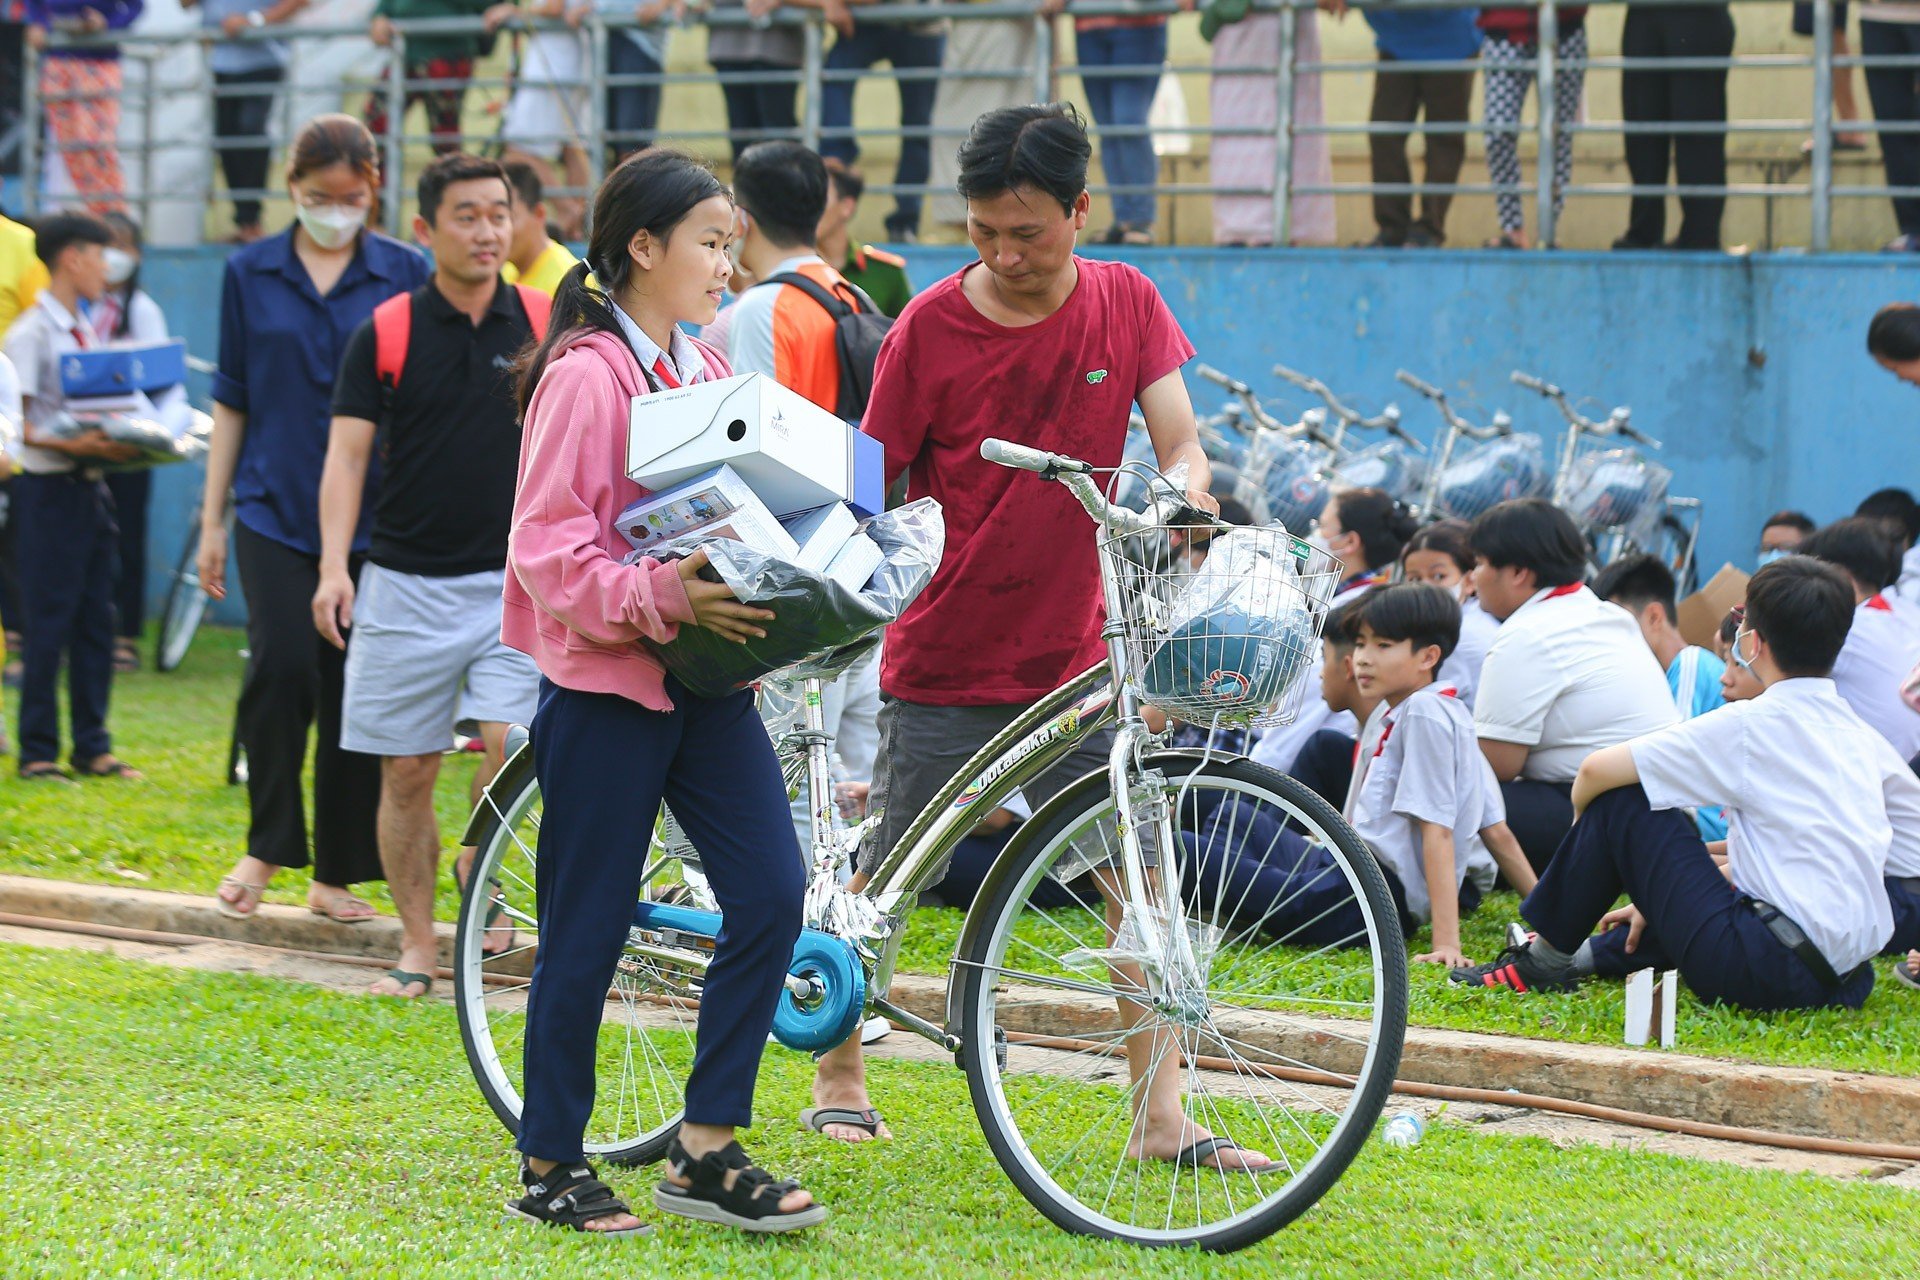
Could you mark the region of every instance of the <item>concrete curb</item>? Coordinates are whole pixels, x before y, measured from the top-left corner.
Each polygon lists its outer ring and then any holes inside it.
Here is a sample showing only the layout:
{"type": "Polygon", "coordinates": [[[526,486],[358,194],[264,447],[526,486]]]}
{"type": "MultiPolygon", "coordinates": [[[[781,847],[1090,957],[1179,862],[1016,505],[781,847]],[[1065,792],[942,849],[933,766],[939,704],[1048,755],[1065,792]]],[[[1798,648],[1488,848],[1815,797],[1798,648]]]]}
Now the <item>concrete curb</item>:
{"type": "MultiPolygon", "coordinates": [[[[1510,1089],[1695,1121],[1865,1142],[1920,1145],[1920,1081],[1867,1074],[1739,1063],[1663,1051],[1567,1043],[1415,1027],[1409,1028],[1400,1079],[1482,1089],[1510,1089]]],[[[300,908],[265,904],[255,919],[234,922],[219,915],[208,897],[0,875],[0,912],[149,930],[333,954],[392,958],[399,946],[399,923],[387,916],[363,925],[338,925],[300,908]]],[[[1085,1034],[1096,1011],[1073,999],[1036,1000],[1008,1010],[1008,1030],[1065,1037],[1085,1034]]],[[[945,979],[905,974],[897,976],[892,995],[898,1004],[937,1023],[945,1019],[945,979]]],[[[1327,1040],[1304,1027],[1273,1048],[1339,1070],[1327,1040]]],[[[452,926],[441,924],[442,965],[451,960],[452,926]]]]}

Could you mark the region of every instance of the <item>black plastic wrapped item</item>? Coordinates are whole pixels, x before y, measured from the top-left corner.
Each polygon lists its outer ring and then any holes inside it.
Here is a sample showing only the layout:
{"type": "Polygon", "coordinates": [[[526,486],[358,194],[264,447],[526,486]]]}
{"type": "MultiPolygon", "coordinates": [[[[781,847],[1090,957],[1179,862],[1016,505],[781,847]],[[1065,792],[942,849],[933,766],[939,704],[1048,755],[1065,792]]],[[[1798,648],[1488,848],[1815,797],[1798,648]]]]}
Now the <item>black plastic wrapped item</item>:
{"type": "Polygon", "coordinates": [[[703,697],[722,697],[775,670],[798,666],[807,676],[831,677],[866,650],[879,629],[896,619],[929,583],[944,551],[944,520],[938,502],[923,499],[872,519],[863,531],[880,546],[885,560],[860,591],[853,591],[780,558],[735,541],[717,539],[704,544],[712,567],[742,602],[774,611],[775,618],[763,625],[768,635],[740,644],[692,624],[682,624],[673,643],[652,646],[668,668],[690,692],[703,697]]]}

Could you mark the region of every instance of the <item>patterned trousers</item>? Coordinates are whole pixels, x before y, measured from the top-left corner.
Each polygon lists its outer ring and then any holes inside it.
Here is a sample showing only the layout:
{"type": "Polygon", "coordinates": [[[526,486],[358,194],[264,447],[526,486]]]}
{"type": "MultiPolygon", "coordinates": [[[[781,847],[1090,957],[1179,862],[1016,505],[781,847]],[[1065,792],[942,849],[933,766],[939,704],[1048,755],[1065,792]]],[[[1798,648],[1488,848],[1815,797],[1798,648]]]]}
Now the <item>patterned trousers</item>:
{"type": "MultiPolygon", "coordinates": [[[[1516,68],[1513,64],[1535,58],[1537,45],[1488,36],[1482,45],[1487,162],[1492,182],[1501,188],[1497,196],[1498,219],[1502,232],[1519,232],[1524,226],[1522,192],[1527,189],[1519,157],[1517,132],[1524,104],[1536,78],[1535,70],[1516,68]]],[[[1585,67],[1565,67],[1564,60],[1587,58],[1588,42],[1584,27],[1561,35],[1556,46],[1554,109],[1557,122],[1568,125],[1578,118],[1583,95],[1585,67]]],[[[1556,133],[1554,155],[1554,208],[1557,215],[1564,202],[1563,192],[1572,177],[1574,135],[1564,131],[1556,133]]]]}
{"type": "MultiPolygon", "coordinates": [[[[405,93],[403,114],[417,103],[423,106],[434,153],[445,154],[460,150],[461,114],[466,85],[472,74],[473,64],[470,57],[443,57],[408,64],[404,72],[407,82],[452,80],[462,82],[452,87],[408,88],[405,93]]],[[[390,63],[369,97],[365,113],[367,127],[376,139],[383,139],[389,126],[386,87],[392,77],[390,63]]]]}
{"type": "Polygon", "coordinates": [[[124,210],[125,183],[117,147],[123,77],[119,60],[48,56],[42,62],[41,81],[49,132],[77,192],[89,211],[96,214],[124,210]]]}

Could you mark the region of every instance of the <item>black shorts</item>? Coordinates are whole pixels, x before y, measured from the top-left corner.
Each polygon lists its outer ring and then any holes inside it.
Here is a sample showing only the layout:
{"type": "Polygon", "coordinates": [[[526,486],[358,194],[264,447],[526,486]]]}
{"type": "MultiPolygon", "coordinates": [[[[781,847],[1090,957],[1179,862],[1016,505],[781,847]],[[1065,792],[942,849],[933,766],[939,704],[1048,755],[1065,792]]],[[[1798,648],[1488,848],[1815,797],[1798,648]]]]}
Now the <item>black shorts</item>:
{"type": "MultiPolygon", "coordinates": [[[[1811,37],[1814,33],[1813,5],[1809,3],[1796,3],[1793,7],[1791,26],[1793,33],[1805,37],[1811,37]]],[[[1848,5],[1844,3],[1835,3],[1833,16],[1834,31],[1838,34],[1844,34],[1848,26],[1848,5]]]]}

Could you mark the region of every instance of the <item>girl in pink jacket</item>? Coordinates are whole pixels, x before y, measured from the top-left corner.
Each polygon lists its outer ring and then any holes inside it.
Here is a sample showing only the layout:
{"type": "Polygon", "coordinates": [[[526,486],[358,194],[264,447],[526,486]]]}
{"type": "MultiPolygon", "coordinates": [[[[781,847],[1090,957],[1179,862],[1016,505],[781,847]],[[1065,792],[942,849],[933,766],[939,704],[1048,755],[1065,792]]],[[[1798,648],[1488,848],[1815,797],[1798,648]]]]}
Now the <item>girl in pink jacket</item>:
{"type": "Polygon", "coordinates": [[[684,690],[642,641],[672,642],[679,627],[693,624],[742,642],[772,616],[698,576],[705,552],[678,561],[626,563],[614,517],[643,492],[623,476],[632,397],[731,374],[723,359],[677,327],[712,322],[732,271],[726,251],[735,219],[730,194],[702,164],[678,154],[649,149],[619,166],[597,192],[588,257],[564,278],[554,300],[553,322],[522,377],[525,430],[505,589],[503,641],[533,656],[544,675],[531,740],[544,806],[537,865],[539,948],[527,1010],[521,1133],[523,1198],[508,1207],[522,1217],[609,1237],[646,1231],[584,1159],[583,1136],[594,1098],[595,1053],[605,1002],[638,900],[649,838],[664,798],[692,839],[725,917],[704,988],[683,1119],[654,1201],[666,1211],[760,1231],[790,1231],[823,1221],[826,1211],[792,1181],[777,1181],[753,1164],[732,1135],[750,1121],[754,1083],[802,916],[803,870],[794,853],[786,785],[749,691],[709,700],[684,690]]]}

